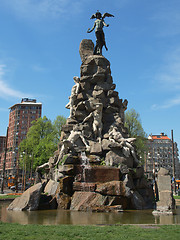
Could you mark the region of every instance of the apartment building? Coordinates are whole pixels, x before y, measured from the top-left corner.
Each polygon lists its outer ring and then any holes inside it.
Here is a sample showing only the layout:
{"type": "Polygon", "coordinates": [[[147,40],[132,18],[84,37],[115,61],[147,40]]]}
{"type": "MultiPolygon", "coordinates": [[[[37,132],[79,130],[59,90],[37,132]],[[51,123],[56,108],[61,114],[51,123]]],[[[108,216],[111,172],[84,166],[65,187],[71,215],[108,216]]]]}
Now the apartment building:
{"type": "MultiPolygon", "coordinates": [[[[41,117],[42,107],[42,103],[38,103],[37,104],[36,99],[23,98],[20,103],[15,104],[9,108],[10,110],[9,116],[8,133],[7,145],[6,166],[6,175],[9,176],[15,176],[17,171],[17,165],[19,157],[18,152],[18,148],[21,141],[26,138],[26,135],[28,131],[31,126],[33,121],[41,117]]],[[[0,174],[2,174],[2,167],[3,165],[1,160],[0,165],[0,174]]]]}
{"type": "MultiPolygon", "coordinates": [[[[147,143],[148,147],[148,151],[146,155],[145,164],[144,169],[145,167],[145,172],[147,176],[149,179],[153,179],[153,176],[157,177],[157,174],[161,166],[169,170],[169,171],[172,177],[173,175],[173,163],[172,146],[172,141],[166,134],[162,133],[159,135],[150,135],[149,134],[147,143]]],[[[175,167],[175,171],[176,179],[180,179],[180,170],[179,157],[177,144],[178,143],[174,142],[174,153],[175,167]]]]}

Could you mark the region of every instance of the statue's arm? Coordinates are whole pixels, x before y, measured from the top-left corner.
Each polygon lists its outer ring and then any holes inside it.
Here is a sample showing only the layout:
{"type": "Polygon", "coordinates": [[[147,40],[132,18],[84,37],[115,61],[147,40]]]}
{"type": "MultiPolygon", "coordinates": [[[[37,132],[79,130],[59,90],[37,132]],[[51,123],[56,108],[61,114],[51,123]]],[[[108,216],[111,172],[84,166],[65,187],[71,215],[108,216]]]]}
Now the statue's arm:
{"type": "Polygon", "coordinates": [[[77,83],[76,94],[77,95],[79,93],[80,85],[81,84],[77,83]]]}
{"type": "Polygon", "coordinates": [[[96,23],[94,23],[94,25],[91,30],[90,27],[87,31],[87,33],[88,33],[92,32],[95,28],[96,27],[96,23]]]}
{"type": "Polygon", "coordinates": [[[92,111],[83,121],[83,123],[90,119],[92,116],[92,111]]]}
{"type": "Polygon", "coordinates": [[[106,24],[103,20],[103,25],[107,27],[109,27],[109,24],[106,24]]]}

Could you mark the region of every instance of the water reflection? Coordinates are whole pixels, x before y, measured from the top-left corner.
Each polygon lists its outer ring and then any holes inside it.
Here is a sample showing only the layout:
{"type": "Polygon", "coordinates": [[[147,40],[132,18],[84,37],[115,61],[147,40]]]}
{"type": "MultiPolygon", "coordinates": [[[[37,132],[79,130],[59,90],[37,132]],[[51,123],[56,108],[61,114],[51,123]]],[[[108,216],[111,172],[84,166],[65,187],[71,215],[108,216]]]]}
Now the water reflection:
{"type": "Polygon", "coordinates": [[[9,204],[5,204],[0,206],[0,220],[4,222],[14,223],[14,222],[22,224],[32,224],[53,225],[66,224],[77,225],[81,225],[104,224],[155,224],[153,223],[160,224],[180,224],[180,207],[179,205],[176,211],[176,215],[169,215],[153,216],[151,210],[143,210],[127,211],[119,213],[103,213],[81,212],[74,211],[52,210],[47,210],[27,212],[28,211],[7,211],[6,209],[9,204]]]}

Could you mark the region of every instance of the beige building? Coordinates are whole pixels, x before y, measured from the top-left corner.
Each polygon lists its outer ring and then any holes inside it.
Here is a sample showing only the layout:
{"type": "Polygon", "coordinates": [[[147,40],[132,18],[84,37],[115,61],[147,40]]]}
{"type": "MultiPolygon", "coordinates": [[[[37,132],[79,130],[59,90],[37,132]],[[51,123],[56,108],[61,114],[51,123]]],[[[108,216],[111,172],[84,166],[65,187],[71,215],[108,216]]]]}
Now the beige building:
{"type": "MultiPolygon", "coordinates": [[[[159,171],[160,167],[164,167],[170,171],[171,176],[173,176],[173,164],[172,145],[172,141],[168,136],[163,133],[159,134],[161,135],[149,135],[147,143],[148,147],[148,151],[146,155],[145,162],[145,167],[144,165],[146,175],[149,179],[153,179],[154,173],[156,178],[157,176],[157,172],[159,171]]],[[[174,153],[175,167],[175,171],[176,179],[180,179],[180,170],[179,157],[177,144],[178,143],[174,142],[174,153]]]]}

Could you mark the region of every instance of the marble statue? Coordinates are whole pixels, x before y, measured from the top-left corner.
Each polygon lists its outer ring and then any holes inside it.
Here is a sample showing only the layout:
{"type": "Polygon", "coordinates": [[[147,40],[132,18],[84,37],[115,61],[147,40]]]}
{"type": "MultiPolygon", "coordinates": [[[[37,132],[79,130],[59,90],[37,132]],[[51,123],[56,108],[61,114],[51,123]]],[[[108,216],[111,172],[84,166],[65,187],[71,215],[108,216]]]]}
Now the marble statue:
{"type": "Polygon", "coordinates": [[[109,140],[113,142],[115,142],[119,144],[119,147],[122,147],[123,153],[126,157],[129,157],[131,153],[136,163],[140,162],[139,161],[137,158],[134,147],[133,147],[131,143],[137,139],[135,138],[123,138],[122,134],[119,131],[117,127],[112,125],[109,132],[109,140]]]}
{"type": "Polygon", "coordinates": [[[66,108],[70,109],[70,114],[69,118],[72,118],[74,110],[73,107],[75,99],[76,99],[79,92],[80,86],[79,79],[80,81],[79,77],[75,77],[77,76],[73,77],[75,84],[72,88],[71,92],[71,96],[69,98],[70,101],[69,102],[66,106],[66,108]]]}
{"type": "Polygon", "coordinates": [[[93,125],[92,123],[93,131],[95,136],[95,140],[96,139],[100,142],[101,142],[102,134],[101,135],[103,126],[102,121],[102,114],[103,104],[101,103],[97,103],[96,106],[95,110],[88,115],[83,121],[83,123],[87,121],[91,118],[93,118],[93,125]]]}

